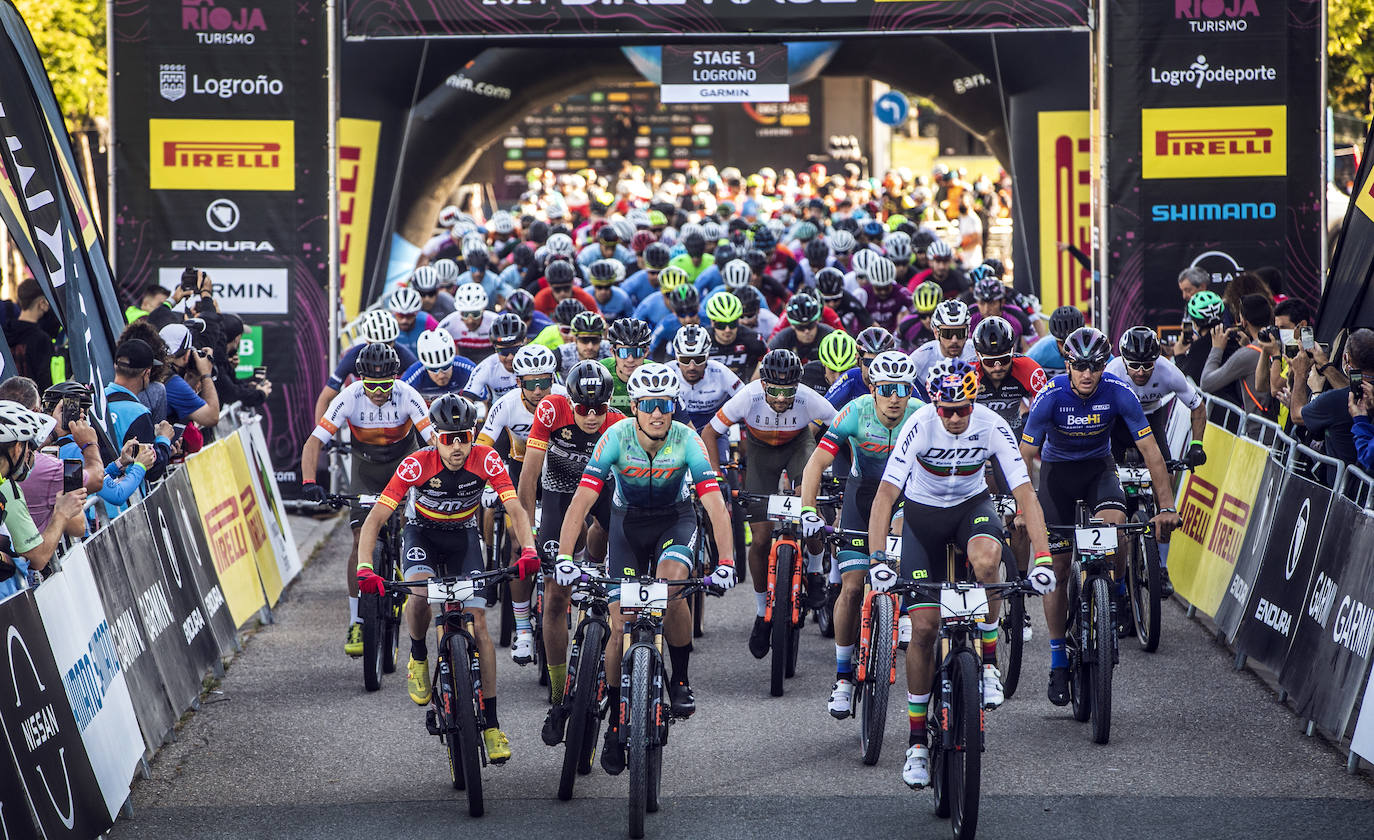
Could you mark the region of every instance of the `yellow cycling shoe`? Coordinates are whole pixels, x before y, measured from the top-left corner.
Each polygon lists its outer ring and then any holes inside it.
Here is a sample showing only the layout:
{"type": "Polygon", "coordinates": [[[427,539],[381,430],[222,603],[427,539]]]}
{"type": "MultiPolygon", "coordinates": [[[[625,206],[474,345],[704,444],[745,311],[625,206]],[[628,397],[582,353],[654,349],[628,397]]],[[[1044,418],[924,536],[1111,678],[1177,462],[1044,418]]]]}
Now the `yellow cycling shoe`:
{"type": "Polygon", "coordinates": [[[511,752],[509,740],[505,733],[494,727],[484,730],[483,736],[488,759],[491,764],[502,764],[511,757],[511,752]]]}
{"type": "Polygon", "coordinates": [[[354,657],[361,657],[363,653],[362,623],[351,623],[347,632],[344,648],[346,655],[354,657]]]}
{"type": "Polygon", "coordinates": [[[427,659],[423,660],[417,660],[412,656],[409,662],[407,685],[409,696],[417,705],[425,706],[430,703],[432,696],[432,690],[429,676],[427,659]]]}

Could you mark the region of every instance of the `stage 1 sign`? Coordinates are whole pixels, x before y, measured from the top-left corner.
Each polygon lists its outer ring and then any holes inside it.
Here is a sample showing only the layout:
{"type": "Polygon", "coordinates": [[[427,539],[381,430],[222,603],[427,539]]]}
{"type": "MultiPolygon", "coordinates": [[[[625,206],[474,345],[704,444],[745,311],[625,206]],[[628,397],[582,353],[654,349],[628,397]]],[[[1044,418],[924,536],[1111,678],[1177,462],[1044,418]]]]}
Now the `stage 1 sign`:
{"type": "Polygon", "coordinates": [[[749,102],[787,102],[789,95],[787,80],[787,46],[780,44],[758,44],[754,45],[667,45],[662,48],[662,82],[660,91],[661,101],[667,103],[749,102]]]}

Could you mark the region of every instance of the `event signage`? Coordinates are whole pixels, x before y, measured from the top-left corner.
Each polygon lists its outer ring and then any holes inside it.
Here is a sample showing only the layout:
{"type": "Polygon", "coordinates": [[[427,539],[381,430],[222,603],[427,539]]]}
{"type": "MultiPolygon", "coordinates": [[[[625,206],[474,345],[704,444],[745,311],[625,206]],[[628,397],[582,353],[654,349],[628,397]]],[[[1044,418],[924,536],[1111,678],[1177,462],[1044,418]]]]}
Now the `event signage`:
{"type": "Polygon", "coordinates": [[[1260,570],[1266,543],[1275,526],[1275,502],[1280,493],[1284,472],[1279,461],[1271,456],[1266,462],[1253,508],[1254,515],[1246,530],[1238,557],[1214,618],[1219,628],[1228,640],[1234,640],[1239,626],[1250,602],[1250,595],[1260,570]]]}
{"type": "Polygon", "coordinates": [[[660,99],[665,103],[726,102],[786,102],[789,97],[787,73],[788,53],[786,44],[688,45],[668,45],[662,47],[662,83],[660,87],[660,99]]]}

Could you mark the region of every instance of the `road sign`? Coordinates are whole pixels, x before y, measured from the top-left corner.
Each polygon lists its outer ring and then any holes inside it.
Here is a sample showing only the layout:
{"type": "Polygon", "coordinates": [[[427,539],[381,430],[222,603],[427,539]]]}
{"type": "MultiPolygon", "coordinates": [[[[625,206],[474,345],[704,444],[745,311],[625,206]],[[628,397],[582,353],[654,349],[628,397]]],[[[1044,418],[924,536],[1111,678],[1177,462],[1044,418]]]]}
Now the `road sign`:
{"type": "Polygon", "coordinates": [[[896,126],[905,122],[909,112],[909,104],[907,98],[901,93],[897,91],[889,91],[875,100],[874,111],[876,118],[885,125],[896,126]]]}
{"type": "Polygon", "coordinates": [[[787,74],[787,46],[783,44],[758,44],[754,45],[667,45],[662,48],[662,81],[659,98],[665,103],[730,102],[787,102],[789,97],[787,74]]]}

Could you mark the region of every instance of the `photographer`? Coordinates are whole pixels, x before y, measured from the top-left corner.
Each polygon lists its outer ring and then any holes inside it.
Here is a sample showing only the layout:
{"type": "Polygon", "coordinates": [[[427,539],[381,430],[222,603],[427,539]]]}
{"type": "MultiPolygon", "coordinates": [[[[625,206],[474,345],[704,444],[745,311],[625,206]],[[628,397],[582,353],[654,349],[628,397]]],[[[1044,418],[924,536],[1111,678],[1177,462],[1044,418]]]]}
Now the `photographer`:
{"type": "Polygon", "coordinates": [[[211,376],[213,370],[212,353],[209,348],[194,348],[190,324],[203,330],[205,322],[193,320],[184,324],[171,324],[162,328],[159,334],[167,349],[167,368],[171,374],[162,379],[167,391],[168,417],[175,422],[184,423],[194,422],[204,428],[211,428],[218,422],[220,411],[219,398],[211,376]]]}
{"type": "Polygon", "coordinates": [[[1326,391],[1309,400],[1307,377],[1316,362],[1311,351],[1301,351],[1292,359],[1293,381],[1289,402],[1290,416],[1295,424],[1303,426],[1315,436],[1321,438],[1323,452],[1348,464],[1358,463],[1353,427],[1354,407],[1362,407],[1366,419],[1370,403],[1368,378],[1374,381],[1374,330],[1360,329],[1353,332],[1346,341],[1342,365],[1349,373],[1349,386],[1326,391]],[[1352,399],[1357,383],[1363,396],[1357,395],[1352,399]]]}
{"type": "Polygon", "coordinates": [[[116,508],[123,505],[142,483],[147,470],[155,461],[154,446],[140,444],[135,440],[128,440],[117,455],[112,445],[99,428],[86,422],[93,402],[90,386],[68,380],[44,391],[42,411],[56,419],[55,441],[60,457],[67,461],[79,459],[84,461],[86,489],[116,508]]]}
{"type": "MultiPolygon", "coordinates": [[[[227,405],[237,402],[248,408],[255,408],[264,404],[272,392],[272,383],[266,378],[266,368],[257,368],[252,378],[245,381],[237,378],[236,372],[239,362],[239,348],[244,329],[243,320],[233,313],[223,313],[218,316],[219,337],[209,339],[213,348],[214,373],[213,377],[220,404],[227,405]]],[[[213,319],[207,317],[211,329],[207,331],[207,336],[216,325],[213,319]]]]}
{"type": "Polygon", "coordinates": [[[1260,331],[1273,325],[1273,305],[1271,299],[1261,294],[1249,294],[1240,299],[1239,310],[1240,325],[1227,330],[1221,323],[1211,328],[1211,344],[1199,384],[1207,392],[1228,400],[1238,398],[1238,404],[1248,413],[1268,414],[1271,400],[1267,376],[1261,383],[1256,376],[1262,352],[1257,342],[1260,331]],[[1236,341],[1240,347],[1224,359],[1227,339],[1236,341]]]}
{"type": "Polygon", "coordinates": [[[1361,380],[1358,398],[1354,384],[1350,389],[1348,399],[1348,410],[1352,418],[1352,433],[1354,441],[1357,461],[1360,467],[1367,471],[1374,470],[1374,424],[1370,418],[1370,412],[1374,405],[1374,383],[1361,380]]]}

